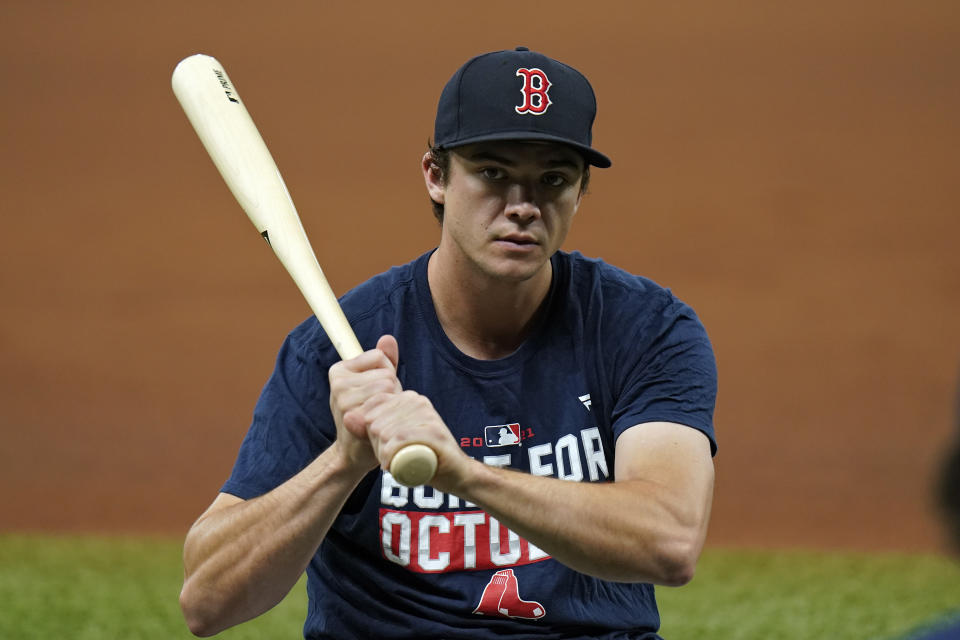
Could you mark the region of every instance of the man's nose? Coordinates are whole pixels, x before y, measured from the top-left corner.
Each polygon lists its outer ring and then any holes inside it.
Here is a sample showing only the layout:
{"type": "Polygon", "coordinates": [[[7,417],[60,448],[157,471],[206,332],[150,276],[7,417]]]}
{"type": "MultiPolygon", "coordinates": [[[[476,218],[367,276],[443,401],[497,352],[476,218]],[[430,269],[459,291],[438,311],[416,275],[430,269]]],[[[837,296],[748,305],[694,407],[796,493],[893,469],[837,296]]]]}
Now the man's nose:
{"type": "Polygon", "coordinates": [[[508,190],[505,213],[510,219],[515,221],[520,224],[528,224],[540,216],[540,210],[536,198],[536,190],[530,186],[520,183],[513,183],[508,190]]]}

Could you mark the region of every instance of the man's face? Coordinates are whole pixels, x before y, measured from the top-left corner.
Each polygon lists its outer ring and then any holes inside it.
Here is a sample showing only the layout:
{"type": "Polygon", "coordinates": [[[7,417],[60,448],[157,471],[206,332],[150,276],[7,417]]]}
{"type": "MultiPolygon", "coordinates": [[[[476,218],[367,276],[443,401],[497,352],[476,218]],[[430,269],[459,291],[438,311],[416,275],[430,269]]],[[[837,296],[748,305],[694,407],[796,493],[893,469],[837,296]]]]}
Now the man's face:
{"type": "Polygon", "coordinates": [[[585,163],[578,153],[561,144],[510,141],[478,143],[457,148],[451,154],[449,171],[444,184],[428,184],[432,197],[444,203],[441,249],[453,252],[470,266],[491,277],[519,281],[528,279],[541,272],[549,258],[563,243],[581,199],[580,185],[585,163]]]}

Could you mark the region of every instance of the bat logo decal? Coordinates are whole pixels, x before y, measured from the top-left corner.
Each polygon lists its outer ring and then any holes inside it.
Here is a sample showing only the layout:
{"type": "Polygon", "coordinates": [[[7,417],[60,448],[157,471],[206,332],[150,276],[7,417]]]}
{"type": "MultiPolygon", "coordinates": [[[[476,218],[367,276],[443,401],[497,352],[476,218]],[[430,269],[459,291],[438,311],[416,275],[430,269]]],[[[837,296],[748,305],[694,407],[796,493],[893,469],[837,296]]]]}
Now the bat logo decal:
{"type": "Polygon", "coordinates": [[[239,104],[239,100],[234,96],[235,92],[226,77],[223,71],[218,69],[213,69],[214,73],[217,77],[227,97],[231,102],[239,104]]]}

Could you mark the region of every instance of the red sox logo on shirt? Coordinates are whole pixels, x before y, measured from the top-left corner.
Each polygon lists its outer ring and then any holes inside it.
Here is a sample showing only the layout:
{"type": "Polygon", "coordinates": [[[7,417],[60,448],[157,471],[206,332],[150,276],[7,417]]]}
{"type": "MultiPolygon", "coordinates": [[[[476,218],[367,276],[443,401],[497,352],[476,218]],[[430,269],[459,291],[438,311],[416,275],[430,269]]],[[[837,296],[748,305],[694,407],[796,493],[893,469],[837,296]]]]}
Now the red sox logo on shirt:
{"type": "Polygon", "coordinates": [[[539,619],[545,615],[545,609],[539,602],[523,600],[520,596],[517,579],[512,569],[504,569],[496,572],[484,590],[479,603],[473,613],[482,615],[528,619],[539,619]]]}
{"type": "Polygon", "coordinates": [[[552,84],[542,70],[538,68],[518,68],[515,75],[523,78],[523,84],[521,91],[523,98],[522,104],[515,107],[515,111],[520,114],[543,115],[552,102],[548,95],[548,91],[552,84]]]}

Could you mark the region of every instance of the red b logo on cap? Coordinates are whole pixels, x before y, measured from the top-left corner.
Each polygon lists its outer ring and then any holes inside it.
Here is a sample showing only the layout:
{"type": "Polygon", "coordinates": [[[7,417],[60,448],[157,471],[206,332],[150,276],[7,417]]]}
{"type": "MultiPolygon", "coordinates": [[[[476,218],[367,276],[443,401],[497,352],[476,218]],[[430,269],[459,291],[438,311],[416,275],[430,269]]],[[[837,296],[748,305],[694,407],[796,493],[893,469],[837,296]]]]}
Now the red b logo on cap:
{"type": "Polygon", "coordinates": [[[552,102],[547,93],[551,85],[546,75],[541,69],[535,68],[530,69],[521,68],[516,71],[516,76],[523,77],[523,84],[521,91],[523,98],[523,103],[515,107],[515,111],[519,114],[543,115],[552,102]]]}

